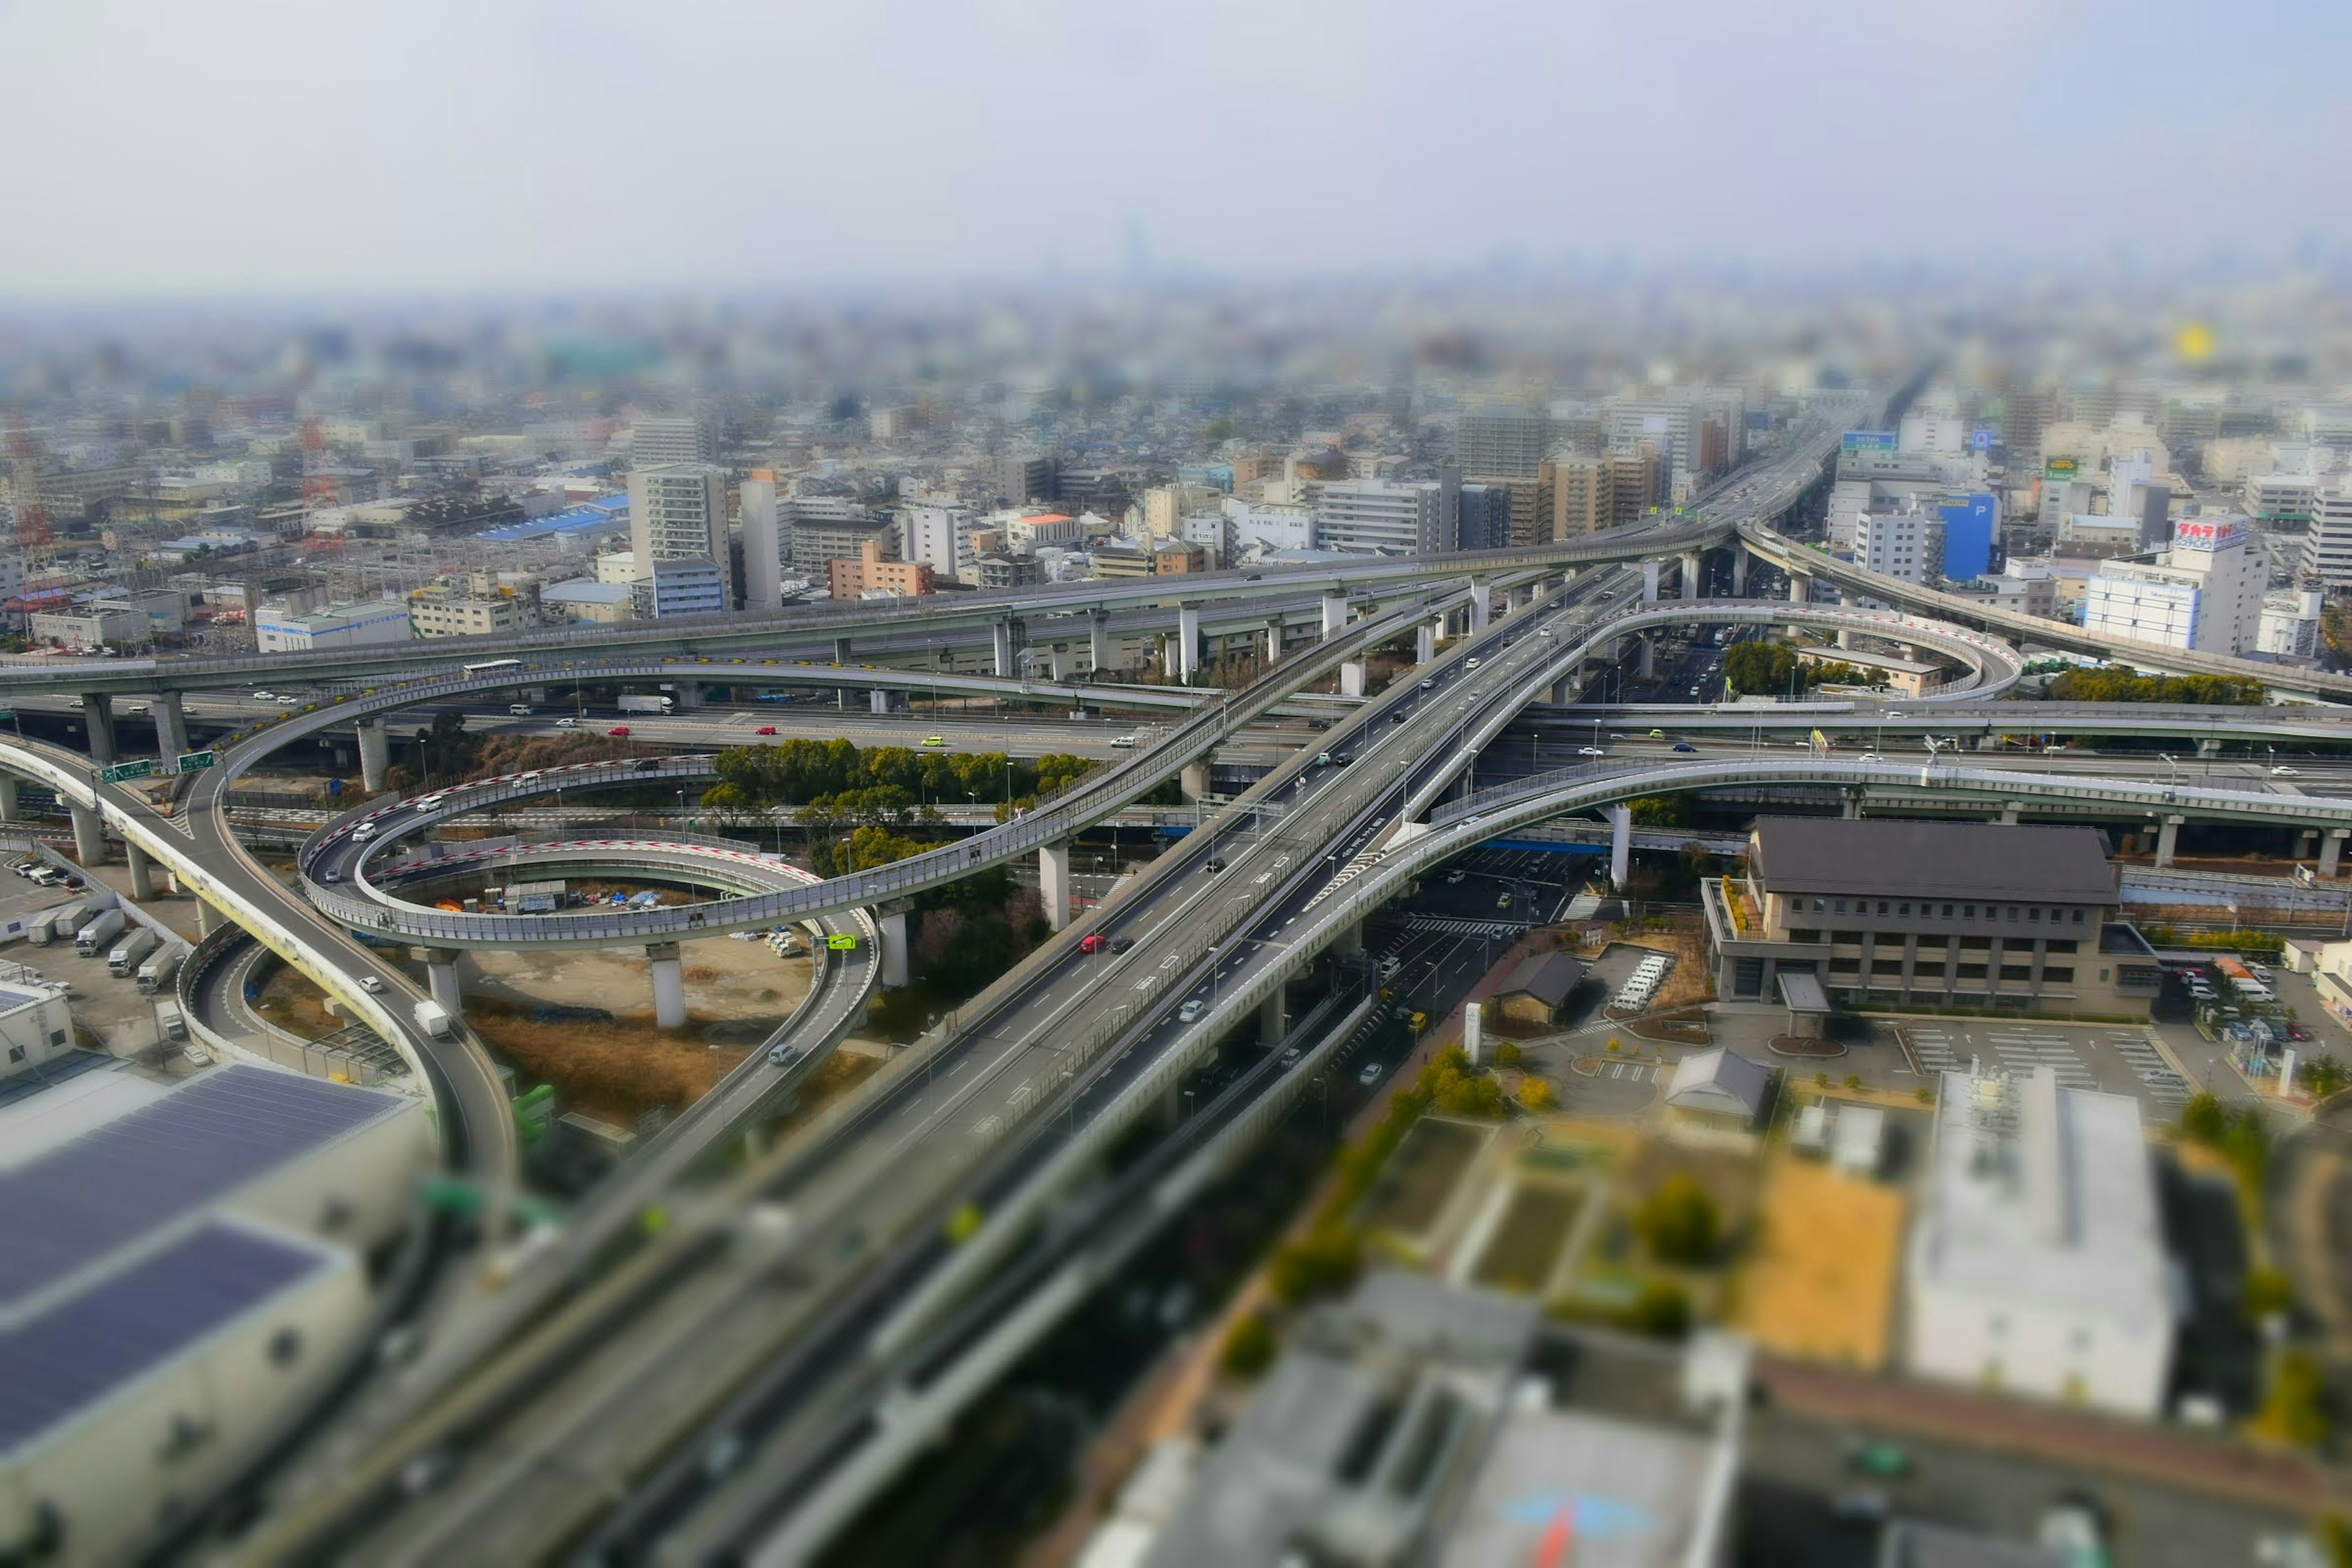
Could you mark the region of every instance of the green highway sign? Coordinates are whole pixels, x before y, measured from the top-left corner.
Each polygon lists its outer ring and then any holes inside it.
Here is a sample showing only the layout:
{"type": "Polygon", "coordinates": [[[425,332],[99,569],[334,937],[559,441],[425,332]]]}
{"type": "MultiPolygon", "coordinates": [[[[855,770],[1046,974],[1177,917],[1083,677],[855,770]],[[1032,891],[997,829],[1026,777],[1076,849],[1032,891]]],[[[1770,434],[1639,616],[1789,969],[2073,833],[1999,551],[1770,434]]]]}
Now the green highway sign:
{"type": "Polygon", "coordinates": [[[176,772],[183,774],[193,773],[215,767],[216,761],[216,752],[212,749],[183,754],[177,759],[176,772]]]}
{"type": "Polygon", "coordinates": [[[142,759],[105,766],[100,773],[101,782],[111,784],[148,777],[155,772],[152,760],[142,759]]]}

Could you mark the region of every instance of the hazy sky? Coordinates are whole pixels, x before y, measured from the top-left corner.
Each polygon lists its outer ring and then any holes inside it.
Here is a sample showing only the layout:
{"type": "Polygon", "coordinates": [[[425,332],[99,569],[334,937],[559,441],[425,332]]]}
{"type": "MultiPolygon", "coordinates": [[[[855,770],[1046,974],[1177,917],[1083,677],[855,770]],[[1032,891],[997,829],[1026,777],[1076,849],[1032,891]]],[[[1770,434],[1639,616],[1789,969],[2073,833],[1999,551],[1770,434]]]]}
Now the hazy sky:
{"type": "Polygon", "coordinates": [[[2336,68],[2352,32],[2344,0],[1299,0],[1034,3],[384,0],[0,0],[0,294],[732,286],[904,277],[1013,277],[1121,267],[1136,233],[1160,264],[1241,275],[1477,264],[1491,257],[1739,260],[1806,267],[1896,258],[2199,260],[2227,249],[2255,262],[2352,240],[2342,157],[2352,142],[2352,91],[2336,68]]]}

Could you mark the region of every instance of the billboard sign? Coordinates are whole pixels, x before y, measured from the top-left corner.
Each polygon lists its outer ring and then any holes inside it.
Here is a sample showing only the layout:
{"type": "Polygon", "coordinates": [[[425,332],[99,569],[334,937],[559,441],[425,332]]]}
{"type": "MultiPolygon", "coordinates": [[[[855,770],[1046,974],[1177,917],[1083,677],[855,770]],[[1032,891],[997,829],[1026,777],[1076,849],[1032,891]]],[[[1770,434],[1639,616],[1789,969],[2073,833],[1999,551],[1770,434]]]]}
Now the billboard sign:
{"type": "Polygon", "coordinates": [[[2079,464],[2077,458],[2071,457],[2052,457],[2046,459],[2044,476],[2047,480],[2063,482],[2072,481],[2078,477],[2079,464]]]}
{"type": "Polygon", "coordinates": [[[2214,520],[2187,520],[2175,524],[2172,542],[2176,547],[2207,551],[2214,551],[2235,547],[2245,542],[2247,536],[2246,521],[2239,517],[2214,520]]]}
{"type": "Polygon", "coordinates": [[[1894,453],[1898,447],[1897,433],[1891,431],[1848,431],[1842,437],[1842,451],[1849,453],[1870,452],[1894,453]]]}
{"type": "Polygon", "coordinates": [[[1978,429],[1971,434],[1970,444],[1973,449],[1979,452],[1989,451],[1995,443],[1995,433],[1989,429],[1978,429]]]}

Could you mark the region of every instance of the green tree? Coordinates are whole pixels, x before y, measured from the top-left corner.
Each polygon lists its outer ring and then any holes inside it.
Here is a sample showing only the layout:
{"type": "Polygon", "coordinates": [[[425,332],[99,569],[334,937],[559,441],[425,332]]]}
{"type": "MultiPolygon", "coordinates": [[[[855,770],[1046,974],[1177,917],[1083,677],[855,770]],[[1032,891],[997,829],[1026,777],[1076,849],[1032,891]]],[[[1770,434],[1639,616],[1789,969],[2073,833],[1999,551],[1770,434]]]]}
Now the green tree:
{"type": "Polygon", "coordinates": [[[2241,1284],[2241,1312],[2248,1321],[2258,1324],[2269,1319],[2287,1313],[2293,1307],[2293,1283],[2282,1270],[2258,1268],[2248,1270],[2241,1284]]]}
{"type": "Polygon", "coordinates": [[[1637,826],[1662,827],[1688,826],[1692,817],[1691,797],[1685,793],[1670,795],[1638,797],[1627,802],[1632,822],[1637,826]]]}
{"type": "Polygon", "coordinates": [[[1520,1047],[1514,1042],[1507,1040],[1496,1045],[1494,1058],[1495,1065],[1501,1068],[1509,1068],[1517,1067],[1522,1059],[1523,1053],[1520,1047]]]}
{"type": "Polygon", "coordinates": [[[1279,1349],[1274,1331],[1262,1313],[1251,1312],[1236,1322],[1228,1333],[1220,1352],[1220,1364],[1226,1376],[1245,1382],[1257,1380],[1271,1365],[1279,1349]]]}
{"type": "Polygon", "coordinates": [[[1296,1306],[1323,1297],[1340,1295],[1355,1282],[1361,1264],[1361,1239],[1352,1231],[1337,1224],[1318,1226],[1306,1237],[1278,1249],[1268,1268],[1268,1286],[1275,1296],[1286,1305],[1296,1306]]]}
{"type": "Polygon", "coordinates": [[[1688,1333],[1693,1316],[1692,1306],[1687,1292],[1673,1281],[1654,1280],[1645,1284],[1638,1297],[1622,1313],[1623,1326],[1634,1331],[1660,1338],[1679,1340],[1688,1333]]]}
{"type": "Polygon", "coordinates": [[[1555,1103],[1555,1096],[1551,1085],[1545,1079],[1529,1075],[1522,1079],[1517,1089],[1517,1098],[1521,1107],[1531,1113],[1540,1114],[1550,1110],[1555,1103]]]}
{"type": "Polygon", "coordinates": [[[2317,1360],[2305,1351],[2289,1350],[2277,1356],[2265,1402],[2254,1423],[2256,1429],[2273,1440],[2306,1447],[2315,1447],[2326,1440],[2332,1427],[2325,1373],[2317,1360]]]}
{"type": "Polygon", "coordinates": [[[1662,1183],[1641,1205],[1635,1215],[1635,1228],[1654,1254],[1665,1262],[1685,1266],[1701,1266],[1712,1260],[1721,1242],[1720,1218],[1714,1200],[1693,1177],[1677,1174],[1662,1183]]]}

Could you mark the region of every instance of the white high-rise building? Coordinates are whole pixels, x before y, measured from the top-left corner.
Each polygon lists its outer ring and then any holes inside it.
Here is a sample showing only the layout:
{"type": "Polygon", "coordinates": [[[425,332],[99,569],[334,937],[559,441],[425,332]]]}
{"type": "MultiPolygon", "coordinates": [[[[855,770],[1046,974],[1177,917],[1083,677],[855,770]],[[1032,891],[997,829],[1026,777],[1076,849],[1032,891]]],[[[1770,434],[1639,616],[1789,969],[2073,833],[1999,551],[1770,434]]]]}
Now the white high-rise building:
{"type": "Polygon", "coordinates": [[[2352,590],[2352,485],[2318,490],[2313,494],[2311,519],[2305,539],[2299,570],[2305,578],[2316,578],[2328,591],[2352,590]]]}
{"type": "Polygon", "coordinates": [[[960,507],[927,502],[903,508],[898,514],[902,556],[906,561],[929,564],[936,581],[971,582],[975,557],[971,540],[972,516],[969,510],[960,507]]]}
{"type": "Polygon", "coordinates": [[[753,469],[739,489],[739,517],[742,530],[744,569],[744,603],[747,610],[757,611],[779,607],[782,601],[782,538],[776,479],[772,469],[753,469]]]}
{"type": "Polygon", "coordinates": [[[722,471],[714,466],[676,463],[635,469],[628,476],[633,552],[640,580],[649,575],[658,563],[700,559],[713,564],[722,584],[727,583],[729,554],[722,471]]]}
{"type": "Polygon", "coordinates": [[[1329,482],[1320,487],[1316,504],[1316,548],[1336,551],[1406,555],[1438,552],[1451,548],[1451,542],[1442,539],[1442,498],[1436,485],[1401,484],[1384,480],[1329,482]]]}
{"type": "Polygon", "coordinates": [[[2108,560],[2087,583],[2084,629],[2098,634],[2188,650],[2238,655],[2252,650],[2258,637],[2267,572],[2258,553],[2250,547],[2250,530],[2242,518],[2186,520],[2176,527],[2173,547],[2159,564],[2108,560]]]}
{"type": "Polygon", "coordinates": [[[1854,521],[1853,556],[1855,565],[1907,582],[1925,584],[1939,580],[1942,563],[1942,522],[1940,518],[1921,511],[1908,510],[1894,512],[1864,512],[1854,521]]]}
{"type": "Polygon", "coordinates": [[[641,417],[633,424],[631,434],[631,458],[633,466],[640,468],[680,464],[711,463],[716,456],[714,438],[709,423],[695,417],[641,417]]]}

